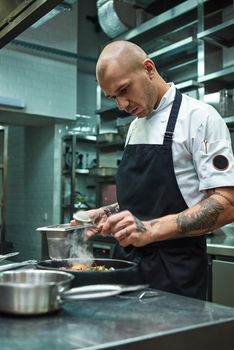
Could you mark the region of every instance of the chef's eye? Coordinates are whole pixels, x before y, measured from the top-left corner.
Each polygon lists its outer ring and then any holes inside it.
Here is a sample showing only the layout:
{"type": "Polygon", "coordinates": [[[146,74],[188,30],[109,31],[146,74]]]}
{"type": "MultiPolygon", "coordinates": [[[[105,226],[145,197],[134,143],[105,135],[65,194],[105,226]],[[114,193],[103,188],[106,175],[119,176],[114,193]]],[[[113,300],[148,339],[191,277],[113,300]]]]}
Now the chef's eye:
{"type": "Polygon", "coordinates": [[[121,96],[127,93],[127,88],[124,88],[120,90],[118,95],[121,96]]]}

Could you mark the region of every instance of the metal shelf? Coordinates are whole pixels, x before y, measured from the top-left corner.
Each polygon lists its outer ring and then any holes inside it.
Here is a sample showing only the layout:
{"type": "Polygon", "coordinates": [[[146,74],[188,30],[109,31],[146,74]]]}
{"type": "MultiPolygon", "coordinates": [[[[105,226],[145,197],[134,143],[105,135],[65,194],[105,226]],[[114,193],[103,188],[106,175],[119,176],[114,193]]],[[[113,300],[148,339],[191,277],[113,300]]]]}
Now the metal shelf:
{"type": "Polygon", "coordinates": [[[94,135],[86,135],[78,134],[75,134],[71,135],[67,135],[63,137],[64,141],[70,141],[68,140],[72,141],[72,139],[75,135],[76,141],[77,141],[85,143],[95,143],[96,141],[96,136],[94,135]]]}
{"type": "Polygon", "coordinates": [[[223,118],[227,125],[230,126],[234,126],[234,116],[228,116],[230,117],[225,117],[223,118]]]}
{"type": "Polygon", "coordinates": [[[163,64],[167,64],[165,63],[172,58],[175,63],[175,55],[178,60],[178,55],[184,54],[185,52],[193,50],[195,53],[197,45],[196,40],[194,37],[190,36],[190,37],[184,39],[165,47],[155,51],[149,54],[150,59],[157,59],[157,65],[163,64]],[[160,62],[160,58],[161,58],[161,62],[160,62]],[[162,56],[164,57],[160,57],[161,56],[162,56]]]}
{"type": "MultiPolygon", "coordinates": [[[[89,169],[76,169],[75,172],[75,174],[84,175],[90,174],[88,173],[90,172],[89,169]]],[[[63,175],[66,175],[71,176],[72,172],[72,169],[64,169],[62,172],[63,175]]]]}
{"type": "Polygon", "coordinates": [[[234,75],[233,77],[234,71],[234,66],[232,66],[223,69],[219,71],[214,72],[201,77],[197,80],[200,82],[205,82],[210,80],[219,79],[225,79],[225,81],[233,81],[234,75]]]}
{"type": "Polygon", "coordinates": [[[203,87],[203,84],[199,83],[195,80],[189,80],[184,82],[183,82],[176,84],[175,84],[178,89],[184,92],[187,91],[191,90],[193,87],[194,89],[203,87]]]}
{"type": "Polygon", "coordinates": [[[89,169],[76,169],[75,172],[76,174],[83,175],[88,175],[90,173],[89,169]]]}
{"type": "Polygon", "coordinates": [[[101,143],[97,144],[97,148],[100,149],[105,149],[106,151],[123,150],[125,143],[124,139],[123,141],[119,142],[109,143],[101,143]]]}
{"type": "Polygon", "coordinates": [[[174,74],[175,70],[178,75],[180,70],[181,71],[182,71],[186,69],[190,66],[195,65],[197,65],[197,58],[193,58],[195,59],[190,59],[187,61],[180,63],[177,64],[172,67],[171,67],[167,69],[167,67],[164,71],[164,74],[173,72],[174,74]]]}
{"type": "Polygon", "coordinates": [[[204,85],[207,91],[212,92],[218,91],[222,89],[223,88],[233,88],[234,86],[234,65],[229,67],[228,67],[221,70],[199,77],[198,80],[199,83],[204,83],[204,85]]]}
{"type": "MultiPolygon", "coordinates": [[[[88,144],[91,149],[95,148],[96,144],[96,136],[94,135],[71,134],[63,136],[62,141],[63,145],[62,164],[64,164],[64,167],[62,171],[62,178],[61,201],[62,204],[64,200],[63,196],[68,193],[69,197],[69,205],[62,205],[61,212],[61,222],[65,222],[67,219],[67,215],[72,216],[75,209],[75,197],[76,189],[79,189],[80,183],[82,183],[83,179],[89,179],[90,175],[90,169],[86,168],[77,168],[77,163],[76,154],[77,146],[83,143],[88,144]],[[66,160],[66,147],[70,148],[69,152],[71,157],[70,162],[71,163],[69,168],[65,168],[66,160]],[[66,179],[70,179],[69,184],[68,190],[65,185],[66,179]]],[[[87,185],[85,188],[87,189],[87,185]]]]}
{"type": "Polygon", "coordinates": [[[146,22],[145,22],[133,29],[129,31],[123,35],[119,36],[118,39],[121,39],[133,41],[135,39],[141,36],[144,37],[146,33],[150,32],[153,30],[158,29],[161,25],[165,25],[173,20],[178,19],[178,18],[192,10],[194,10],[197,6],[197,2],[193,0],[188,0],[177,6],[157,16],[155,16],[151,19],[146,22]]]}
{"type": "Polygon", "coordinates": [[[96,114],[103,116],[101,117],[109,120],[113,120],[117,118],[123,118],[131,115],[124,111],[120,111],[113,103],[113,106],[111,107],[107,107],[97,110],[96,109],[96,114]]]}
{"type": "Polygon", "coordinates": [[[229,47],[233,46],[234,42],[234,35],[233,37],[234,29],[234,19],[230,19],[218,25],[201,32],[197,34],[197,39],[202,39],[219,46],[229,47]]]}

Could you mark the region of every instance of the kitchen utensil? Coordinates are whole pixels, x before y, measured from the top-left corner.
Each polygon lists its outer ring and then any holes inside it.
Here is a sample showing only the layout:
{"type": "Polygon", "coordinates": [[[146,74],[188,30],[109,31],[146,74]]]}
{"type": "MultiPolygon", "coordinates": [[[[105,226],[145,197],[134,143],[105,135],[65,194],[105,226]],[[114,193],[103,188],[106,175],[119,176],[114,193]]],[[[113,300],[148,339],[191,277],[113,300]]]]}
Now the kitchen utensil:
{"type": "Polygon", "coordinates": [[[49,257],[52,259],[64,259],[74,257],[79,253],[79,247],[82,245],[88,249],[88,244],[85,239],[84,233],[87,228],[94,225],[87,223],[77,225],[63,224],[41,227],[36,230],[41,232],[46,234],[48,246],[49,257]]]}
{"type": "Polygon", "coordinates": [[[10,257],[11,257],[15,256],[19,254],[19,252],[11,252],[13,253],[3,254],[5,255],[0,255],[0,262],[10,257]]]}
{"type": "Polygon", "coordinates": [[[117,295],[123,293],[134,291],[141,290],[148,288],[149,286],[148,284],[136,285],[129,285],[107,284],[103,284],[99,285],[95,284],[96,285],[90,285],[73,288],[67,291],[62,294],[62,299],[65,300],[81,300],[94,299],[112,296],[117,295]]]}
{"type": "Polygon", "coordinates": [[[57,225],[53,225],[42,227],[37,228],[36,231],[45,232],[54,232],[54,234],[58,234],[60,233],[62,237],[63,235],[63,233],[66,232],[73,232],[76,230],[83,229],[84,227],[88,227],[88,225],[80,224],[75,225],[67,224],[55,224],[57,225]]]}
{"type": "Polygon", "coordinates": [[[117,144],[121,142],[121,138],[119,134],[115,132],[116,133],[102,133],[97,135],[97,143],[100,145],[104,144],[108,144],[112,143],[113,144],[117,144]]]}
{"type": "Polygon", "coordinates": [[[74,277],[70,273],[59,271],[60,272],[31,270],[21,270],[17,271],[7,271],[0,274],[0,312],[24,315],[33,315],[42,314],[58,310],[60,307],[61,301],[59,297],[60,293],[68,289],[71,281],[74,277]]]}
{"type": "Polygon", "coordinates": [[[78,222],[78,224],[86,223],[95,225],[95,219],[98,217],[96,217],[93,219],[91,219],[87,211],[84,210],[81,210],[77,211],[77,212],[73,214],[73,218],[78,222]]]}
{"type": "Polygon", "coordinates": [[[7,264],[0,266],[0,272],[14,269],[21,267],[23,267],[29,265],[34,265],[38,262],[35,260],[28,260],[20,262],[19,262],[7,264]]]}
{"type": "Polygon", "coordinates": [[[51,270],[57,271],[67,267],[79,264],[85,264],[89,266],[103,266],[103,265],[107,268],[113,268],[113,270],[96,271],[88,270],[68,270],[75,278],[72,282],[72,287],[88,285],[93,284],[124,284],[133,285],[142,283],[139,273],[137,264],[133,262],[123,260],[113,259],[69,259],[47,260],[39,262],[36,266],[38,269],[51,270]]]}
{"type": "Polygon", "coordinates": [[[1,296],[0,301],[0,312],[27,315],[33,315],[42,314],[58,310],[61,306],[63,300],[79,300],[101,298],[112,296],[125,292],[135,291],[147,288],[149,285],[137,285],[133,286],[123,285],[115,285],[111,284],[107,285],[92,285],[75,288],[69,290],[70,283],[74,277],[70,273],[64,272],[26,270],[24,271],[10,271],[0,274],[0,292],[1,296]]]}

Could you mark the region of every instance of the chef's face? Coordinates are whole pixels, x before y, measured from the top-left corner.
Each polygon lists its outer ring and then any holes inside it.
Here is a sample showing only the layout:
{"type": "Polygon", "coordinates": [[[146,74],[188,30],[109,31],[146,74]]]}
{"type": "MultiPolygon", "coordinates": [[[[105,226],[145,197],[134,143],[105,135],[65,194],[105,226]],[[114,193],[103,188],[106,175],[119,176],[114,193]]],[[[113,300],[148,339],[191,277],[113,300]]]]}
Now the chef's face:
{"type": "Polygon", "coordinates": [[[136,69],[133,70],[129,65],[124,66],[114,63],[109,66],[107,71],[103,78],[99,79],[99,83],[104,92],[106,96],[115,100],[119,109],[123,110],[132,115],[135,115],[139,117],[145,117],[151,113],[153,109],[156,102],[155,89],[152,80],[153,80],[153,76],[144,65],[140,66],[136,69]]]}

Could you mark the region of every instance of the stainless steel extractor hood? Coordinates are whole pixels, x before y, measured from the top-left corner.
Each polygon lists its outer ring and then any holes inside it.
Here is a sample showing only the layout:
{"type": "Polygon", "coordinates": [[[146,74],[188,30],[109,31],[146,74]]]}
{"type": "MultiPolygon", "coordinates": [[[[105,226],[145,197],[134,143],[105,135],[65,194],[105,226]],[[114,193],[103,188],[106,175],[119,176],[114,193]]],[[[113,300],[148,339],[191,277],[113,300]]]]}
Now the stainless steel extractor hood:
{"type": "Polygon", "coordinates": [[[60,3],[63,1],[61,0],[0,0],[0,49],[21,33],[42,17],[60,3]]]}

